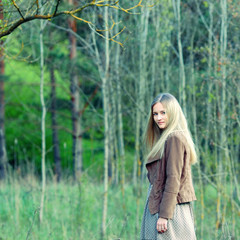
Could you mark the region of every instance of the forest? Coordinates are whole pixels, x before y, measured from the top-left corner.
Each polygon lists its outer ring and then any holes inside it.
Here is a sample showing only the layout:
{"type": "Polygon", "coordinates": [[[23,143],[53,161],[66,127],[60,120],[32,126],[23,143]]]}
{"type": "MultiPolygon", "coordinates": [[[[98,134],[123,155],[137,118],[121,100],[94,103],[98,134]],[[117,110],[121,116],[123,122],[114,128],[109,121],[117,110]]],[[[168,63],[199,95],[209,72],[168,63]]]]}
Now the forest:
{"type": "Polygon", "coordinates": [[[211,240],[240,239],[240,50],[240,3],[236,0],[85,0],[0,0],[0,240],[40,239],[125,240],[139,240],[141,221],[149,183],[146,176],[145,143],[143,139],[152,101],[159,93],[168,92],[177,98],[186,116],[199,159],[192,167],[193,182],[197,198],[193,205],[197,240],[211,240]]]}

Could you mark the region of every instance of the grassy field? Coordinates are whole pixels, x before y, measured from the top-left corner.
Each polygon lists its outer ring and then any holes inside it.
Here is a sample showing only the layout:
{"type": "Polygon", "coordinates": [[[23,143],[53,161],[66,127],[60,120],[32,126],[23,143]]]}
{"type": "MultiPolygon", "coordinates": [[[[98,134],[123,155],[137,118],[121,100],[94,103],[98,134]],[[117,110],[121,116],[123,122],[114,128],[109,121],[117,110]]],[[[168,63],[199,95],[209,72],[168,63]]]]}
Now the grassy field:
{"type": "MultiPolygon", "coordinates": [[[[38,180],[31,176],[22,179],[14,178],[0,185],[0,240],[47,239],[52,239],[56,240],[67,239],[76,240],[80,239],[85,240],[94,240],[100,239],[103,191],[103,185],[98,182],[91,182],[87,176],[83,177],[81,185],[73,184],[71,180],[66,180],[57,185],[54,181],[49,181],[47,185],[43,221],[41,225],[39,223],[39,213],[41,186],[38,180]]],[[[125,184],[125,198],[123,201],[122,192],[120,186],[111,186],[108,193],[108,209],[107,232],[106,239],[121,239],[132,240],[137,239],[139,230],[136,226],[140,226],[148,184],[144,183],[142,187],[142,194],[139,199],[139,214],[137,218],[137,201],[136,192],[131,184],[125,184]]],[[[216,202],[217,192],[211,186],[207,185],[204,190],[205,213],[203,221],[204,233],[203,240],[224,239],[239,239],[239,229],[235,226],[235,238],[231,238],[232,224],[232,214],[230,204],[227,207],[225,222],[221,227],[216,238],[215,235],[216,210],[216,202]]],[[[201,222],[200,201],[197,201],[194,205],[196,223],[198,239],[200,239],[200,230],[201,222]]],[[[240,226],[239,216],[238,215],[236,226],[240,226]]],[[[196,186],[197,195],[199,195],[198,187],[196,186]]]]}

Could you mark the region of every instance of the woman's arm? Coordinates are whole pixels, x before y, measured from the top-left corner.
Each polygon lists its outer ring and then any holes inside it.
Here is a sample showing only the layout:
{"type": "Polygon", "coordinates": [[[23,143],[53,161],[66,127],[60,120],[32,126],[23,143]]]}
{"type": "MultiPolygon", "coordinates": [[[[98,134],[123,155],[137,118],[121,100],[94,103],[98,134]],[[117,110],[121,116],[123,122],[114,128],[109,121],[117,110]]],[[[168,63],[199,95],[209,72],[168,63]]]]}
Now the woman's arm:
{"type": "Polygon", "coordinates": [[[179,191],[180,185],[180,181],[183,167],[184,163],[184,157],[185,147],[182,141],[176,136],[172,136],[167,140],[166,145],[165,153],[166,161],[166,181],[163,193],[163,196],[160,205],[159,213],[159,217],[162,218],[168,219],[173,217],[174,210],[177,202],[177,195],[179,191]]]}

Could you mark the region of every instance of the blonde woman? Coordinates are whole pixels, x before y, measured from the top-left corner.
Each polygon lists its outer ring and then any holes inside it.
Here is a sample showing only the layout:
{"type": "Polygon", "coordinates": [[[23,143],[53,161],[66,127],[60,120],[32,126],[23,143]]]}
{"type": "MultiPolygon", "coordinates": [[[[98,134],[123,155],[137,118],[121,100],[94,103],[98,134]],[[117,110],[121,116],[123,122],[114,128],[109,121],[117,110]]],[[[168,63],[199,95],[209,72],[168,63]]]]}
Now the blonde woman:
{"type": "Polygon", "coordinates": [[[141,234],[141,240],[196,240],[194,226],[194,222],[191,203],[196,198],[192,182],[191,171],[191,165],[197,161],[196,151],[188,128],[186,119],[178,102],[175,97],[168,93],[162,93],[155,98],[151,105],[151,113],[148,122],[146,134],[146,141],[149,151],[146,166],[148,173],[147,175],[150,183],[146,204],[142,221],[141,234]]]}

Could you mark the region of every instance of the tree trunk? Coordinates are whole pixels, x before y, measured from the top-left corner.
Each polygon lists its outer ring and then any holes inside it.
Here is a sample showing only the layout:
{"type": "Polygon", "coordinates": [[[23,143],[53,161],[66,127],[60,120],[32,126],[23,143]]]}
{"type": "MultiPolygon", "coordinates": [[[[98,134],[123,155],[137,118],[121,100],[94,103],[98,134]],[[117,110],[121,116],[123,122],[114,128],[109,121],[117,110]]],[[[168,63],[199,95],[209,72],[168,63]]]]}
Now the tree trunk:
{"type": "Polygon", "coordinates": [[[108,177],[109,183],[112,183],[112,181],[116,184],[118,180],[116,178],[117,174],[118,175],[116,171],[118,171],[118,166],[116,154],[116,149],[115,145],[116,141],[116,117],[115,94],[113,86],[113,84],[109,78],[107,86],[108,89],[107,92],[109,97],[108,100],[109,101],[108,106],[108,112],[109,112],[108,116],[112,115],[110,116],[112,117],[108,119],[109,121],[109,151],[108,170],[108,177]]]}
{"type": "MultiPolygon", "coordinates": [[[[5,138],[5,130],[4,126],[5,116],[5,111],[4,92],[4,74],[5,70],[4,65],[4,55],[3,46],[3,42],[1,39],[0,44],[0,180],[5,178],[6,173],[7,157],[6,147],[5,138]]],[[[0,20],[2,20],[4,19],[3,10],[3,5],[1,1],[0,10],[0,20]]]]}
{"type": "MultiPolygon", "coordinates": [[[[203,181],[202,182],[201,166],[199,161],[197,164],[198,175],[199,179],[200,196],[201,210],[201,217],[197,222],[198,225],[200,229],[200,239],[203,240],[204,226],[204,207],[205,209],[204,200],[203,181]],[[200,225],[199,223],[200,220],[200,225]]],[[[195,142],[195,144],[198,156],[200,159],[200,149],[198,137],[197,127],[197,123],[196,98],[196,92],[195,90],[193,92],[192,99],[192,103],[193,123],[193,134],[195,142]]],[[[194,58],[194,44],[196,28],[195,30],[194,28],[191,39],[190,52],[190,70],[191,74],[190,77],[191,85],[191,89],[192,89],[196,89],[195,80],[194,58]]]]}
{"type": "MultiPolygon", "coordinates": [[[[105,34],[105,68],[104,75],[102,79],[102,93],[103,97],[104,119],[104,197],[103,202],[102,219],[102,223],[101,236],[103,240],[107,232],[106,231],[107,209],[108,201],[108,163],[110,154],[109,143],[109,109],[108,107],[109,101],[108,85],[109,77],[109,31],[106,31],[105,34]]],[[[107,6],[104,10],[104,20],[107,28],[108,24],[108,8],[107,6]]]]}
{"type": "Polygon", "coordinates": [[[51,87],[51,111],[52,129],[52,136],[53,148],[53,152],[55,167],[55,173],[57,182],[59,182],[61,177],[61,163],[60,152],[59,139],[57,125],[56,113],[57,109],[56,98],[56,86],[55,75],[54,70],[53,61],[50,62],[52,62],[50,68],[51,87]]]}
{"type": "Polygon", "coordinates": [[[146,59],[146,55],[147,39],[148,29],[149,13],[149,9],[147,8],[142,10],[146,12],[142,12],[141,19],[140,43],[140,53],[139,60],[140,58],[139,71],[139,81],[136,82],[137,87],[137,91],[136,95],[139,100],[137,103],[139,107],[136,107],[136,120],[135,141],[135,156],[133,170],[133,182],[135,186],[137,183],[137,177],[141,177],[141,171],[142,163],[141,159],[140,142],[140,136],[141,136],[144,124],[144,116],[145,110],[144,106],[145,106],[144,102],[146,93],[146,83],[147,73],[146,64],[147,66],[146,59]]]}
{"type": "MultiPolygon", "coordinates": [[[[118,133],[118,142],[120,161],[120,173],[121,185],[121,189],[123,200],[123,208],[125,209],[124,193],[125,177],[125,152],[124,145],[123,128],[122,109],[122,96],[121,91],[120,74],[120,70],[119,72],[120,66],[120,47],[118,43],[115,48],[116,49],[115,58],[115,76],[117,88],[117,113],[118,133]]],[[[118,13],[116,13],[115,22],[118,22],[118,13]]],[[[118,24],[116,27],[116,33],[118,33],[118,24]]]]}
{"type": "Polygon", "coordinates": [[[180,81],[179,90],[179,94],[180,104],[182,105],[183,111],[185,115],[187,114],[186,107],[186,100],[185,83],[186,79],[185,74],[185,69],[183,55],[182,47],[181,34],[181,0],[176,0],[176,3],[174,2],[176,10],[177,24],[177,39],[178,45],[179,63],[179,77],[180,81]]]}
{"type": "MultiPolygon", "coordinates": [[[[232,188],[232,176],[230,166],[231,166],[228,145],[228,137],[227,133],[228,133],[227,129],[228,123],[226,118],[227,106],[229,106],[229,102],[230,98],[226,96],[226,82],[227,70],[226,66],[227,62],[226,60],[227,40],[227,27],[228,23],[227,12],[227,0],[221,0],[222,21],[221,26],[221,38],[220,36],[221,44],[221,54],[220,52],[222,67],[222,80],[221,107],[221,130],[220,132],[221,136],[220,136],[222,147],[222,162],[224,171],[228,171],[228,175],[230,176],[225,175],[224,181],[225,187],[226,190],[229,186],[229,181],[230,183],[230,192],[232,188]]],[[[226,199],[223,203],[223,209],[222,224],[225,224],[225,220],[227,204],[227,203],[226,199]]]]}
{"type": "Polygon", "coordinates": [[[135,188],[136,194],[136,224],[135,235],[137,236],[139,232],[139,204],[140,204],[139,200],[141,196],[141,191],[140,176],[143,180],[142,167],[143,163],[142,156],[143,152],[140,147],[141,141],[141,136],[143,133],[143,127],[145,123],[145,115],[144,117],[145,111],[145,101],[147,89],[146,90],[147,68],[146,56],[147,42],[148,27],[149,15],[149,8],[144,8],[141,17],[140,44],[139,69],[139,81],[136,82],[138,91],[137,92],[137,99],[139,99],[137,102],[138,106],[134,108],[136,111],[136,115],[135,150],[134,168],[133,183],[135,188]]]}
{"type": "MultiPolygon", "coordinates": [[[[82,139],[81,124],[80,103],[79,86],[79,82],[77,74],[76,64],[77,58],[77,42],[76,37],[72,34],[71,33],[69,37],[70,43],[70,59],[71,63],[70,80],[71,84],[70,89],[71,93],[72,113],[72,125],[73,147],[73,156],[74,174],[74,178],[78,181],[80,180],[82,169],[82,139]]],[[[69,18],[69,25],[70,29],[74,32],[77,32],[77,24],[75,19],[71,18],[70,20],[69,18]]],[[[69,0],[69,4],[71,5],[76,4],[76,1],[70,0],[69,0]]]]}
{"type": "MultiPolygon", "coordinates": [[[[209,153],[209,147],[210,129],[210,123],[212,120],[212,101],[209,99],[211,99],[212,91],[212,84],[213,86],[212,79],[212,73],[213,55],[213,3],[209,2],[209,12],[210,20],[208,36],[208,46],[209,50],[208,59],[208,79],[207,84],[208,88],[207,111],[207,123],[206,128],[205,147],[205,152],[206,154],[209,153]]],[[[206,163],[203,165],[207,165],[206,163]]],[[[208,158],[203,158],[206,159],[208,158]]]]}
{"type": "Polygon", "coordinates": [[[224,218],[225,212],[226,202],[225,200],[222,207],[222,201],[220,189],[226,184],[226,174],[223,178],[222,174],[225,169],[226,165],[226,159],[228,159],[228,150],[226,130],[226,116],[225,118],[227,102],[226,93],[226,59],[227,37],[227,0],[221,0],[221,24],[220,45],[220,61],[221,83],[221,92],[220,97],[221,95],[220,108],[220,137],[219,137],[221,149],[219,154],[218,171],[219,176],[218,181],[218,189],[217,212],[216,230],[215,234],[217,235],[220,224],[224,224],[224,218]]]}
{"type": "Polygon", "coordinates": [[[158,5],[154,7],[153,12],[153,17],[154,25],[156,33],[156,40],[154,44],[152,61],[151,74],[151,78],[150,89],[149,93],[150,101],[155,97],[156,93],[156,86],[160,84],[158,82],[156,85],[157,68],[157,64],[159,61],[157,60],[157,56],[159,48],[160,42],[160,30],[159,32],[160,26],[160,18],[159,7],[158,5]]]}
{"type": "MultiPolygon", "coordinates": [[[[40,20],[40,34],[39,38],[40,44],[40,68],[41,72],[40,87],[40,98],[42,110],[41,127],[41,131],[42,137],[41,135],[42,145],[42,155],[41,157],[42,183],[41,201],[40,205],[40,216],[39,214],[40,223],[42,223],[43,219],[44,197],[45,198],[46,178],[45,155],[46,153],[45,130],[46,109],[44,98],[44,55],[43,36],[43,31],[44,29],[43,20],[40,20]]],[[[40,6],[42,6],[41,0],[40,2],[40,6]]]]}

